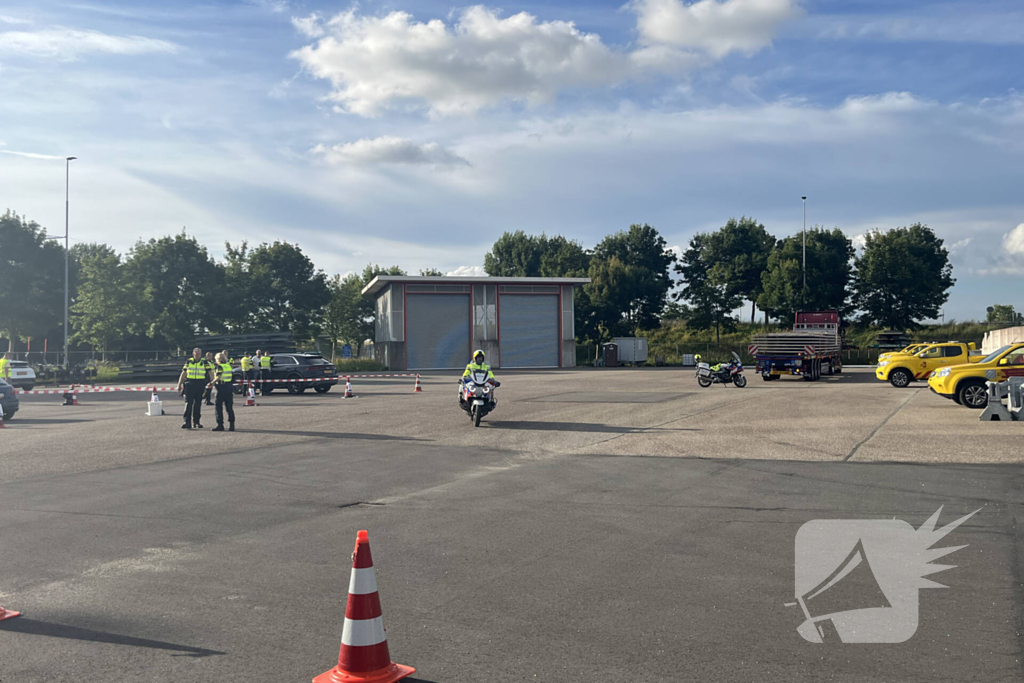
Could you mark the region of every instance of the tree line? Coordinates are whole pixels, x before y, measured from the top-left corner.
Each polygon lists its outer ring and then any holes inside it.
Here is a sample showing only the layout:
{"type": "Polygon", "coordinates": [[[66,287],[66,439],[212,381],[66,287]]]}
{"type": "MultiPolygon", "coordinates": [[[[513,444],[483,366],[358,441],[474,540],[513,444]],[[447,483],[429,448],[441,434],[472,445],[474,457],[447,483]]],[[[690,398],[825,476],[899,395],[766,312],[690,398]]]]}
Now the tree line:
{"type": "MultiPolygon", "coordinates": [[[[797,309],[838,309],[847,317],[858,312],[861,321],[902,329],[938,315],[954,282],[944,243],[924,224],[867,233],[860,253],[841,229],[815,226],[806,233],[806,287],[804,282],[802,234],[777,239],[754,218],[740,217],[713,231],[694,235],[684,249],[672,250],[654,227],[639,223],[607,236],[591,248],[563,236],[506,231],[484,257],[484,269],[489,276],[588,277],[592,281],[576,291],[576,336],[582,341],[600,341],[656,328],[664,318],[684,320],[690,328],[728,332],[738,324],[737,310],[748,304],[751,322],[759,309],[767,319],[787,321],[797,309]]],[[[325,336],[335,346],[342,342],[359,343],[373,335],[374,303],[360,292],[378,274],[406,274],[399,266],[368,265],[361,273],[328,276],[296,245],[286,242],[225,244],[224,257],[218,260],[196,238],[185,233],[139,241],[124,255],[105,244],[78,244],[69,251],[72,342],[105,351],[143,347],[186,348],[197,335],[289,331],[299,342],[325,336]]],[[[0,332],[12,340],[44,337],[62,340],[64,251],[38,224],[8,211],[0,219],[0,332]]],[[[420,275],[443,275],[432,268],[420,275]]]]}

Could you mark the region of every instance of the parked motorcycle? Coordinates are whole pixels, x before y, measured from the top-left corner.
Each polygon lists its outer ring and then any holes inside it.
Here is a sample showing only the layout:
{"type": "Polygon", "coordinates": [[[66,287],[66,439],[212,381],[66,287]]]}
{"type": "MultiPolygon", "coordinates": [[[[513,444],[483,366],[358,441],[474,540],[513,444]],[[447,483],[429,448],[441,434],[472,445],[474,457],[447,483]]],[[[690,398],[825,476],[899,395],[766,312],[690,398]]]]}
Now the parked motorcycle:
{"type": "Polygon", "coordinates": [[[475,427],[479,427],[482,417],[488,414],[495,407],[494,398],[494,391],[501,383],[488,378],[488,373],[484,371],[477,371],[461,379],[460,398],[460,407],[467,412],[475,427]]]}
{"type": "Polygon", "coordinates": [[[742,373],[743,367],[739,356],[733,351],[731,361],[726,364],[717,365],[717,369],[713,369],[706,363],[698,363],[696,374],[698,384],[705,389],[713,384],[734,384],[738,389],[746,386],[747,382],[742,373]]]}

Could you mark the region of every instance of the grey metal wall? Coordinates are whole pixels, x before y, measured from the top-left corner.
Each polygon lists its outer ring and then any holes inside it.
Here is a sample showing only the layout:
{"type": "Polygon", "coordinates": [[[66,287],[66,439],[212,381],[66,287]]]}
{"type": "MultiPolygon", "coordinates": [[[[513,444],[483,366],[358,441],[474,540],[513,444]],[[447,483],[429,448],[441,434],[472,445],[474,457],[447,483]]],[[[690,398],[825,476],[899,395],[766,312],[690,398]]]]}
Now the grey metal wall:
{"type": "Polygon", "coordinates": [[[499,333],[501,352],[501,368],[527,367],[559,367],[559,297],[555,295],[509,295],[500,296],[499,309],[499,333]]]}
{"type": "Polygon", "coordinates": [[[408,369],[445,369],[464,368],[470,359],[470,299],[468,294],[418,294],[408,293],[406,303],[406,345],[408,369]]]}

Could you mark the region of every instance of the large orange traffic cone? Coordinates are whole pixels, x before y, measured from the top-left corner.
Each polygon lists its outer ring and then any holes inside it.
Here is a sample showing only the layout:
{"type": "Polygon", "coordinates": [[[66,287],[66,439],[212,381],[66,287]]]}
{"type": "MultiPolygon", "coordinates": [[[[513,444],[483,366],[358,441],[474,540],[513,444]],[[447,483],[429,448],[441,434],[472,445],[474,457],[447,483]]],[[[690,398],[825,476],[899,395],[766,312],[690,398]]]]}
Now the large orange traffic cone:
{"type": "Polygon", "coordinates": [[[346,386],[343,398],[351,398],[355,397],[351,387],[350,378],[346,378],[346,386]]]}
{"type": "Polygon", "coordinates": [[[255,392],[253,387],[251,383],[249,384],[247,397],[244,405],[248,407],[256,406],[255,392]]]}
{"type": "Polygon", "coordinates": [[[20,616],[20,613],[15,611],[7,610],[0,606],[0,621],[20,616]]]}
{"type": "Polygon", "coordinates": [[[336,667],[313,679],[313,683],[393,683],[415,672],[414,668],[398,664],[391,661],[382,618],[382,614],[370,550],[367,531],[361,530],[357,535],[355,550],[352,556],[353,564],[338,663],[336,667]]]}
{"type": "Polygon", "coordinates": [[[416,376],[414,389],[414,393],[418,393],[423,391],[422,386],[421,388],[420,376],[418,373],[416,376]]]}

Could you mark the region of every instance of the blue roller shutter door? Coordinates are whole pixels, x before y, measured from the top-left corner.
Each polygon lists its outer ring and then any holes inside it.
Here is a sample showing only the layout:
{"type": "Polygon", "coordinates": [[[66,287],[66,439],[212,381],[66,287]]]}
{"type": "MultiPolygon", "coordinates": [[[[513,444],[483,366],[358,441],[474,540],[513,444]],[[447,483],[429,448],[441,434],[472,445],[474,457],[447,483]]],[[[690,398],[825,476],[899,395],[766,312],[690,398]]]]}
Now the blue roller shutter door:
{"type": "Polygon", "coordinates": [[[448,294],[408,294],[406,303],[407,330],[406,334],[407,364],[408,369],[463,369],[470,359],[470,300],[468,295],[448,294]]]}
{"type": "Polygon", "coordinates": [[[502,368],[559,367],[558,296],[546,295],[509,295],[500,296],[499,311],[499,329],[502,368]]]}

